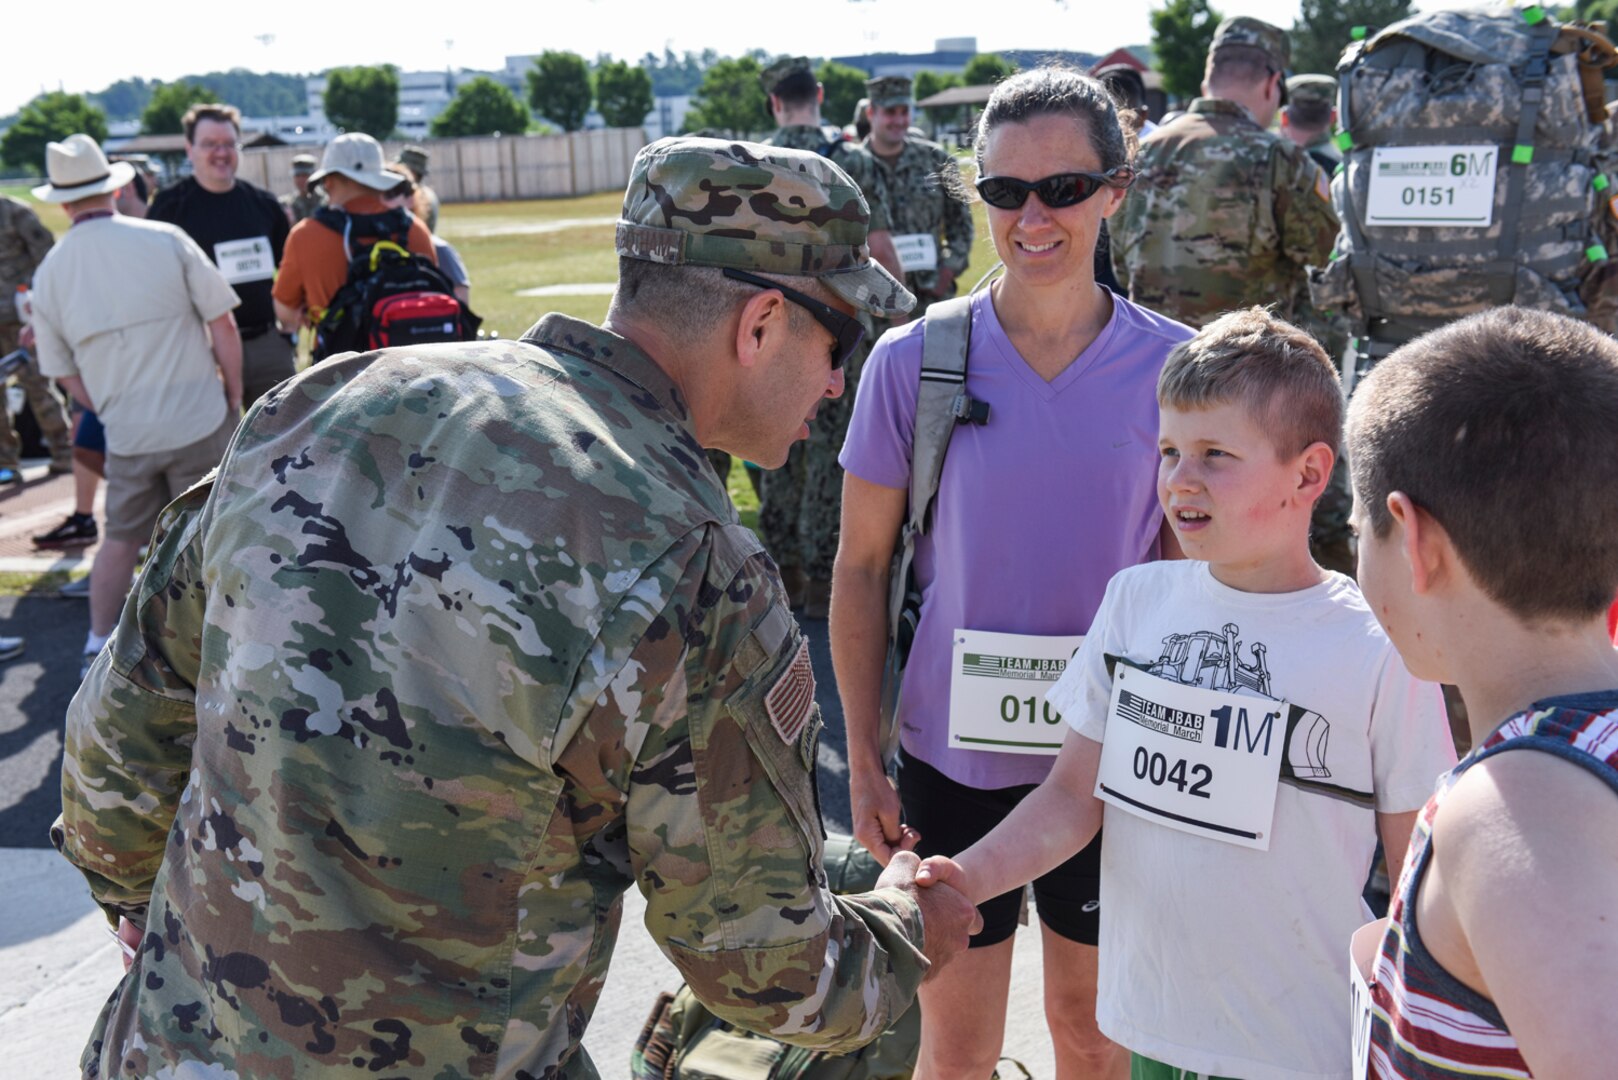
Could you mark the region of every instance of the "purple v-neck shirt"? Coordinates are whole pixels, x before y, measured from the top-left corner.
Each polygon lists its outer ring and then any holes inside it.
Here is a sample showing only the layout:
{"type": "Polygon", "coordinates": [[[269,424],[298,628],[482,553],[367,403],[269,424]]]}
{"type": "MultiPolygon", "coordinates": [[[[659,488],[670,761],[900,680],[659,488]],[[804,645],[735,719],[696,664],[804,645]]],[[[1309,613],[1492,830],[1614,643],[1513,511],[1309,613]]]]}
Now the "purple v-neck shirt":
{"type": "MultiPolygon", "coordinates": [[[[1115,296],[1113,317],[1093,343],[1048,384],[1027,364],[1005,334],[986,288],[974,298],[968,374],[968,392],[992,407],[987,425],[957,425],[946,456],[931,532],[918,543],[915,567],[923,598],[920,628],[904,676],[900,707],[901,739],[906,751],[963,784],[983,789],[1038,783],[1049,773],[1052,757],[962,750],[947,745],[952,632],[957,628],[1037,635],[1085,634],[1111,577],[1119,570],[1156,558],[1161,515],[1156,498],[1158,418],[1156,381],[1169,350],[1192,335],[1192,329],[1115,296]]],[[[924,332],[919,322],[885,333],[866,362],[840,463],[847,471],[883,487],[907,490],[924,332]]]]}

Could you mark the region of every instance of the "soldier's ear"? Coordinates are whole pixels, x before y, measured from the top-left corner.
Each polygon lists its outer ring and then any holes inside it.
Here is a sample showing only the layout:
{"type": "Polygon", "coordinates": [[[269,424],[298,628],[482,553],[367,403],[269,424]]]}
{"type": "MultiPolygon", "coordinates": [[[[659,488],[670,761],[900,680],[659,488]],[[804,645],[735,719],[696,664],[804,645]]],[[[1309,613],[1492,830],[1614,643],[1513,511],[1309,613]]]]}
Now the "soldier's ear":
{"type": "Polygon", "coordinates": [[[764,290],[750,297],[741,307],[734,343],[738,362],[746,369],[764,364],[785,340],[789,333],[787,303],[781,293],[773,290],[764,290]]]}

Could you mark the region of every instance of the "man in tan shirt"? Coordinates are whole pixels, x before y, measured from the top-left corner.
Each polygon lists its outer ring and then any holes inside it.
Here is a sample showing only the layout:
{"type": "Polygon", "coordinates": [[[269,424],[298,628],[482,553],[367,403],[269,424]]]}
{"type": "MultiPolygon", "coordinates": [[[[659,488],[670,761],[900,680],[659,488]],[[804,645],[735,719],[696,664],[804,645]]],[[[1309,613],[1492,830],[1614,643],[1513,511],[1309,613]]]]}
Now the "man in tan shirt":
{"type": "Polygon", "coordinates": [[[242,398],[241,343],[232,312],[240,300],[217,268],[182,230],[167,224],[118,216],[112,208],[117,191],[131,181],[132,169],[125,163],[109,165],[100,148],[87,136],[77,135],[47,146],[47,183],[33,192],[38,199],[63,205],[74,224],[35,271],[33,307],[39,365],[81,404],[97,413],[106,431],[107,529],[91,575],[91,632],[86,644],[87,660],[98,653],[115,624],[141,545],[147,541],[161,508],[215,466],[235,429],[242,398]]]}

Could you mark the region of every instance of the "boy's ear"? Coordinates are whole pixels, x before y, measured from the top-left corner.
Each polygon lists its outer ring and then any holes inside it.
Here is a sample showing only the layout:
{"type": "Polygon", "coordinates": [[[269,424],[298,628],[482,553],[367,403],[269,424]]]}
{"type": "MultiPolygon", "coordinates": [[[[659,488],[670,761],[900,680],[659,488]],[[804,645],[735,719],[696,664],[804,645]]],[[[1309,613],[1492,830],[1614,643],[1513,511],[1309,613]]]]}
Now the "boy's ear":
{"type": "Polygon", "coordinates": [[[1393,519],[1394,538],[1409,567],[1412,592],[1419,595],[1429,593],[1444,582],[1453,569],[1455,554],[1447,533],[1432,515],[1418,506],[1402,491],[1393,491],[1387,497],[1387,508],[1393,519]]]}
{"type": "Polygon", "coordinates": [[[1304,505],[1311,506],[1323,493],[1329,482],[1335,461],[1335,454],[1326,443],[1317,441],[1306,448],[1297,460],[1298,494],[1304,505]]]}

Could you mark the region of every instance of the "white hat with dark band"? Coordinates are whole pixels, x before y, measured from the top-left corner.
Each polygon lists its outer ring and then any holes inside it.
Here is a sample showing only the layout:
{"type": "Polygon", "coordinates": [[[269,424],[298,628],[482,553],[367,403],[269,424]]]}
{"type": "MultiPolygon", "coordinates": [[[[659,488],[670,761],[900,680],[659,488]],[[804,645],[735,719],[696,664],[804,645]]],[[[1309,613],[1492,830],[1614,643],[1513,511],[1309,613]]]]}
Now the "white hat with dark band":
{"type": "Polygon", "coordinates": [[[49,183],[33,189],[33,196],[42,201],[59,204],[117,191],[130,183],[134,175],[134,167],[126,162],[109,163],[99,145],[86,134],[74,134],[59,142],[47,143],[46,170],[49,183]]]}

